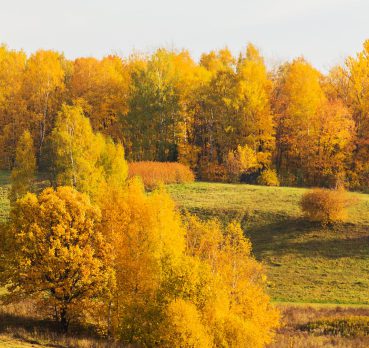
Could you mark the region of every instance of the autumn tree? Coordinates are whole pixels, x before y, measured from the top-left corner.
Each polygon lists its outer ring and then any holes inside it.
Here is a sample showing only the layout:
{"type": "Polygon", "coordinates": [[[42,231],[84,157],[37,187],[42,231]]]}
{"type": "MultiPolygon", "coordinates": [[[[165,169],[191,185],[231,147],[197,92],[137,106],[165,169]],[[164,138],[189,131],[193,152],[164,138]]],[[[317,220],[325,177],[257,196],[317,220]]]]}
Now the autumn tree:
{"type": "Polygon", "coordinates": [[[305,179],[305,184],[327,187],[337,187],[346,185],[348,171],[350,167],[351,159],[355,136],[355,124],[349,111],[339,99],[334,101],[326,101],[319,110],[316,120],[312,125],[311,138],[309,149],[307,149],[308,159],[303,166],[305,179]]]}
{"type": "Polygon", "coordinates": [[[110,189],[106,191],[101,202],[103,217],[103,228],[106,238],[114,247],[113,251],[115,263],[117,289],[112,298],[113,324],[115,331],[120,328],[120,335],[125,343],[138,343],[150,346],[159,338],[158,327],[162,313],[163,301],[158,298],[161,282],[164,275],[163,268],[164,263],[172,264],[178,261],[184,250],[184,239],[179,216],[174,209],[174,203],[169,196],[158,191],[149,196],[145,194],[143,186],[136,178],[130,183],[126,189],[110,189]]]}
{"type": "Polygon", "coordinates": [[[239,347],[243,346],[262,347],[271,340],[274,334],[273,330],[278,324],[278,312],[271,307],[268,296],[264,292],[265,277],[262,267],[251,255],[251,245],[249,240],[245,238],[239,225],[233,222],[224,228],[216,220],[204,222],[193,216],[187,216],[186,253],[199,258],[211,268],[213,281],[212,285],[214,293],[203,310],[203,314],[206,319],[207,325],[213,336],[215,346],[239,347]]]}
{"type": "Polygon", "coordinates": [[[213,346],[211,336],[207,333],[207,329],[201,319],[201,316],[195,305],[188,301],[181,299],[172,301],[167,307],[165,314],[167,319],[161,327],[163,335],[161,346],[164,347],[205,348],[209,348],[213,346]]]}
{"type": "Polygon", "coordinates": [[[119,126],[119,121],[121,117],[127,113],[130,81],[130,76],[127,64],[119,56],[108,56],[100,60],[93,58],[78,58],[73,63],[73,72],[69,83],[68,83],[70,98],[74,100],[78,100],[79,104],[83,109],[84,113],[90,120],[93,129],[111,137],[115,140],[122,140],[122,131],[119,126]]]}
{"type": "Polygon", "coordinates": [[[171,346],[178,344],[185,347],[227,346],[238,347],[250,342],[255,347],[261,347],[273,337],[273,328],[277,327],[278,317],[263,289],[265,280],[261,266],[250,255],[250,243],[244,238],[239,226],[232,224],[224,231],[218,221],[202,222],[194,217],[188,217],[185,225],[175,209],[174,203],[166,193],[160,189],[149,195],[144,192],[142,184],[136,178],[124,189],[107,191],[101,203],[104,236],[113,245],[114,265],[116,272],[116,289],[113,293],[109,305],[111,331],[122,338],[124,343],[129,344],[171,346]],[[231,327],[242,331],[231,332],[231,327]]]}
{"type": "Polygon", "coordinates": [[[37,149],[38,160],[40,161],[46,136],[50,134],[58,109],[61,104],[61,94],[65,87],[64,79],[65,73],[63,66],[64,59],[62,55],[54,51],[39,50],[28,58],[24,74],[22,92],[23,98],[26,104],[27,117],[32,119],[34,131],[33,133],[35,145],[37,149]]]}
{"type": "Polygon", "coordinates": [[[324,100],[324,94],[320,82],[320,73],[307,62],[301,58],[281,68],[280,73],[275,91],[276,95],[275,100],[275,111],[277,115],[277,157],[276,161],[278,169],[284,178],[286,183],[297,184],[304,184],[304,175],[303,164],[310,160],[306,151],[309,151],[312,131],[312,125],[324,100]]]}
{"type": "Polygon", "coordinates": [[[102,144],[102,138],[96,137],[92,130],[89,120],[84,116],[81,108],[77,106],[73,106],[63,105],[63,106],[56,119],[54,128],[51,137],[51,145],[53,152],[53,160],[56,173],[56,179],[57,185],[67,185],[75,187],[79,190],[85,192],[92,192],[96,190],[102,180],[102,173],[95,167],[100,155],[102,144]]]}
{"type": "Polygon", "coordinates": [[[179,157],[179,152],[186,163],[189,152],[187,139],[191,130],[188,123],[191,118],[187,111],[187,97],[192,87],[192,82],[196,84],[195,64],[185,51],[179,53],[163,49],[159,49],[151,56],[140,64],[131,61],[131,83],[129,103],[129,110],[126,116],[122,118],[123,128],[129,159],[136,160],[176,161],[179,157]]]}
{"type": "Polygon", "coordinates": [[[198,148],[198,156],[197,171],[200,177],[205,179],[214,180],[216,173],[221,173],[223,164],[229,151],[234,150],[241,130],[241,124],[235,108],[235,89],[236,85],[235,62],[234,58],[228,49],[224,49],[217,52],[213,51],[207,54],[203,54],[200,61],[200,65],[206,72],[203,77],[203,81],[194,92],[192,99],[192,106],[195,111],[194,120],[194,143],[198,148]]]}
{"type": "Polygon", "coordinates": [[[238,145],[236,151],[230,151],[227,156],[226,165],[228,173],[229,179],[231,181],[235,181],[237,182],[241,180],[242,175],[249,175],[257,171],[261,167],[257,159],[257,153],[251,148],[247,145],[243,146],[238,145]]]}
{"type": "Polygon", "coordinates": [[[355,122],[356,130],[356,136],[353,156],[352,169],[350,173],[351,179],[351,186],[354,188],[365,188],[369,187],[369,166],[368,162],[369,150],[369,80],[369,39],[363,43],[363,50],[354,57],[349,57],[346,61],[346,68],[343,74],[339,75],[341,79],[335,82],[341,82],[335,84],[336,88],[340,90],[341,94],[346,95],[346,99],[347,105],[351,111],[355,122]]]}
{"type": "Polygon", "coordinates": [[[274,93],[274,105],[277,116],[277,143],[276,164],[283,181],[288,184],[327,186],[331,187],[344,182],[350,159],[354,137],[354,125],[351,114],[343,104],[339,97],[330,91],[320,73],[303,59],[299,59],[281,68],[274,93]]]}
{"type": "Polygon", "coordinates": [[[1,168],[10,170],[13,166],[15,161],[15,151],[17,142],[23,131],[29,128],[30,124],[30,119],[24,114],[24,105],[21,93],[26,62],[26,54],[22,51],[9,50],[4,44],[0,48],[0,162],[1,168]]]}
{"type": "Polygon", "coordinates": [[[10,201],[13,203],[18,199],[23,196],[28,192],[32,192],[32,188],[33,182],[35,175],[36,163],[35,154],[32,137],[29,131],[25,131],[18,141],[16,149],[16,155],[15,164],[12,170],[11,175],[11,182],[10,201]]]}
{"type": "Polygon", "coordinates": [[[88,197],[69,187],[60,187],[55,191],[51,188],[45,189],[39,196],[29,193],[16,202],[11,213],[10,237],[12,246],[9,257],[11,261],[6,271],[9,295],[8,300],[14,300],[28,296],[35,297],[42,301],[58,321],[62,329],[66,332],[71,321],[80,315],[84,305],[91,304],[91,300],[105,292],[113,277],[113,273],[110,267],[110,250],[99,230],[100,210],[92,205],[88,197]]]}
{"type": "Polygon", "coordinates": [[[200,64],[207,70],[208,74],[207,82],[203,83],[194,94],[194,107],[196,111],[194,124],[196,137],[195,142],[200,148],[198,169],[200,176],[208,177],[208,171],[215,166],[214,170],[219,172],[222,167],[228,167],[229,158],[238,148],[247,146],[256,156],[258,164],[253,167],[255,179],[261,171],[272,167],[272,156],[275,146],[274,129],[270,103],[271,82],[268,77],[263,60],[256,48],[250,44],[247,48],[246,54],[239,57],[238,64],[227,48],[202,56],[200,64]]]}
{"type": "Polygon", "coordinates": [[[99,160],[99,164],[101,165],[103,172],[104,182],[105,188],[106,186],[115,187],[121,187],[125,184],[128,174],[128,165],[125,159],[125,151],[123,147],[120,143],[114,143],[111,138],[104,138],[103,145],[99,160]]]}
{"type": "Polygon", "coordinates": [[[268,76],[264,61],[258,50],[252,44],[248,44],[245,56],[240,56],[237,68],[238,73],[237,76],[237,104],[242,114],[243,123],[242,124],[242,137],[239,141],[240,145],[247,145],[255,152],[259,166],[261,170],[269,169],[272,165],[272,157],[275,147],[275,138],[274,123],[271,110],[270,102],[270,98],[272,83],[268,76]]]}
{"type": "Polygon", "coordinates": [[[85,117],[80,106],[73,106],[63,105],[56,119],[55,124],[50,140],[52,152],[52,167],[55,172],[55,181],[56,185],[67,185],[72,186],[83,192],[88,193],[91,197],[95,197],[101,193],[108,184],[112,184],[123,185],[128,173],[128,169],[127,164],[124,158],[124,148],[119,144],[115,144],[110,140],[98,133],[93,132],[89,119],[85,117]]]}

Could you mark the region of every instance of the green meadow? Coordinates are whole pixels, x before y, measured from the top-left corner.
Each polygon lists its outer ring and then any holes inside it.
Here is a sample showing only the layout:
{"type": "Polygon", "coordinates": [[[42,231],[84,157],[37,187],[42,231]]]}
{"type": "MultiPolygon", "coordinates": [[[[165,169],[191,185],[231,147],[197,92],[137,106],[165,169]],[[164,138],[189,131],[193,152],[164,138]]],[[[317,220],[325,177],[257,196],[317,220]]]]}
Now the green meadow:
{"type": "Polygon", "coordinates": [[[318,224],[309,222],[304,219],[299,208],[299,202],[306,189],[299,188],[255,186],[249,185],[196,182],[191,184],[168,185],[168,190],[181,209],[190,211],[204,218],[216,217],[225,223],[233,219],[240,221],[246,234],[252,242],[255,257],[264,263],[268,273],[268,291],[275,302],[365,305],[369,304],[368,290],[369,286],[369,194],[350,193],[355,203],[350,209],[347,221],[339,225],[323,227],[318,224]]]}

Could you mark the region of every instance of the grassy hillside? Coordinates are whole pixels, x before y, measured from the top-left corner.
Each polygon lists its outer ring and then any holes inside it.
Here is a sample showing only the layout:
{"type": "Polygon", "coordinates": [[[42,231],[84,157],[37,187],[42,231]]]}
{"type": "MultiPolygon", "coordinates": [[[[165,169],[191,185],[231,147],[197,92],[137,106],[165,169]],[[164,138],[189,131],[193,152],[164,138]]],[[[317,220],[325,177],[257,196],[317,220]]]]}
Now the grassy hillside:
{"type": "Polygon", "coordinates": [[[205,217],[216,216],[225,221],[235,218],[241,221],[245,231],[252,241],[255,256],[264,262],[268,270],[269,284],[269,292],[275,301],[285,302],[369,304],[368,290],[369,282],[369,195],[352,193],[357,202],[350,210],[348,221],[333,228],[323,228],[316,224],[305,221],[301,215],[298,203],[305,189],[295,188],[275,188],[236,184],[201,183],[168,186],[169,191],[180,207],[205,217]]]}

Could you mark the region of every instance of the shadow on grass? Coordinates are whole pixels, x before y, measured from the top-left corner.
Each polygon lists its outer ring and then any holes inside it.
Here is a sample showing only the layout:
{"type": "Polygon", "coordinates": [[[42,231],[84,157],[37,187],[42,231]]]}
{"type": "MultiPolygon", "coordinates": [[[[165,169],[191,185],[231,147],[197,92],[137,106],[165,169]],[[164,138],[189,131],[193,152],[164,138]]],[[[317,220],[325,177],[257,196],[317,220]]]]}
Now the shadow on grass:
{"type": "Polygon", "coordinates": [[[343,223],[331,226],[321,226],[321,224],[308,221],[300,217],[293,218],[287,214],[279,213],[269,213],[251,210],[229,209],[216,208],[212,209],[195,208],[188,211],[203,219],[218,218],[224,225],[233,220],[239,221],[241,224],[246,236],[250,238],[253,248],[253,252],[257,259],[262,260],[269,256],[280,256],[291,254],[298,256],[309,257],[319,256],[332,259],[336,259],[345,257],[354,259],[363,258],[369,258],[369,226],[361,224],[343,223]]]}
{"type": "Polygon", "coordinates": [[[100,336],[97,333],[93,328],[86,327],[75,324],[71,325],[70,329],[67,334],[62,333],[58,325],[55,321],[46,319],[39,319],[0,311],[0,334],[11,335],[15,338],[31,344],[40,344],[40,340],[47,342],[46,347],[53,347],[62,348],[71,346],[69,342],[75,342],[79,340],[87,340],[92,343],[91,347],[118,347],[118,344],[111,342],[111,343],[100,336]]]}
{"type": "Polygon", "coordinates": [[[365,258],[369,258],[369,236],[365,235],[367,236],[345,239],[321,240],[322,241],[316,240],[308,241],[300,243],[291,243],[289,247],[291,251],[295,250],[295,252],[303,256],[310,256],[317,255],[332,259],[345,258],[361,259],[365,258]]]}
{"type": "Polygon", "coordinates": [[[319,223],[313,223],[300,218],[298,219],[288,219],[265,225],[246,229],[246,234],[250,239],[252,243],[255,256],[261,260],[265,255],[282,256],[288,254],[293,254],[306,257],[320,256],[333,259],[345,257],[354,258],[369,258],[369,226],[365,225],[355,225],[347,223],[343,223],[335,226],[322,227],[319,223]]]}
{"type": "Polygon", "coordinates": [[[58,326],[56,322],[51,320],[42,320],[29,317],[24,317],[13,314],[5,313],[0,313],[0,333],[4,333],[10,331],[14,329],[22,329],[31,332],[36,330],[41,332],[44,331],[52,331],[59,332],[58,326]]]}

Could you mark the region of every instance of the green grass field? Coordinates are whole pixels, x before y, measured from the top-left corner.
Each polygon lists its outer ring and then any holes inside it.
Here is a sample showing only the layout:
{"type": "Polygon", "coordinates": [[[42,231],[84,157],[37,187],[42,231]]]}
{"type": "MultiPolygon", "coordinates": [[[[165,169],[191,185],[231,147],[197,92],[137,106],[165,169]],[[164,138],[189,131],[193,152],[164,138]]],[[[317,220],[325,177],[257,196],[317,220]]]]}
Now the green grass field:
{"type": "Polygon", "coordinates": [[[277,188],[237,184],[203,183],[199,182],[191,184],[171,185],[167,189],[180,207],[203,217],[218,217],[223,221],[234,219],[240,220],[246,234],[252,241],[255,256],[264,263],[267,269],[269,281],[268,291],[275,302],[348,304],[369,305],[369,194],[350,193],[357,202],[350,210],[348,221],[333,228],[323,228],[317,224],[307,222],[302,218],[298,203],[306,189],[281,187],[277,188]]]}

